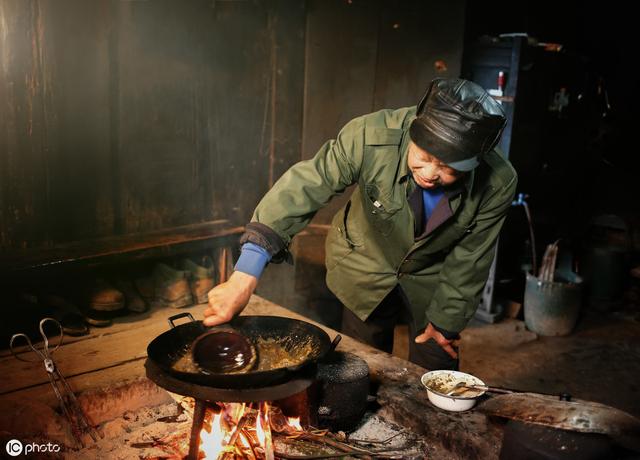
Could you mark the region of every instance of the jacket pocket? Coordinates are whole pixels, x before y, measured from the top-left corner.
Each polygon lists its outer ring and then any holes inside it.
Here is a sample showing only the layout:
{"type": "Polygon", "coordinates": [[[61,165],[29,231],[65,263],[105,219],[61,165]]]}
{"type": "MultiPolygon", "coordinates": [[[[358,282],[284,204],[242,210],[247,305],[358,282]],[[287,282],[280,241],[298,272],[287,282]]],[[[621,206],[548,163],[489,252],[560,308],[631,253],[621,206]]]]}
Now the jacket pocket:
{"type": "Polygon", "coordinates": [[[350,236],[347,224],[347,220],[351,204],[351,200],[333,217],[331,229],[328,233],[325,245],[325,261],[327,270],[331,270],[334,268],[357,247],[363,245],[356,241],[350,236]]]}
{"type": "Polygon", "coordinates": [[[393,217],[399,208],[393,205],[391,200],[381,194],[378,188],[375,184],[365,184],[365,193],[363,194],[364,206],[370,221],[375,229],[384,236],[388,236],[392,231],[396,222],[393,217]]]}

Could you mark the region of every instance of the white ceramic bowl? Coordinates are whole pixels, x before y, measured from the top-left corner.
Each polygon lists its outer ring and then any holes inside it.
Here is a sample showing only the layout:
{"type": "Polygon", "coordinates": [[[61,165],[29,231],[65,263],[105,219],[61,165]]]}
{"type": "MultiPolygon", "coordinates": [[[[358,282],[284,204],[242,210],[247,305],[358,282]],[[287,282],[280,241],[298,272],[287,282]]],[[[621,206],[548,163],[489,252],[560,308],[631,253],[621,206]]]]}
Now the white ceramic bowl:
{"type": "Polygon", "coordinates": [[[472,375],[457,371],[443,370],[438,370],[425,373],[420,380],[427,390],[429,400],[436,406],[442,409],[450,411],[465,411],[470,409],[475,405],[477,398],[484,394],[486,391],[474,390],[470,390],[459,396],[447,396],[446,393],[452,390],[457,383],[462,382],[469,384],[485,386],[484,382],[472,375]]]}

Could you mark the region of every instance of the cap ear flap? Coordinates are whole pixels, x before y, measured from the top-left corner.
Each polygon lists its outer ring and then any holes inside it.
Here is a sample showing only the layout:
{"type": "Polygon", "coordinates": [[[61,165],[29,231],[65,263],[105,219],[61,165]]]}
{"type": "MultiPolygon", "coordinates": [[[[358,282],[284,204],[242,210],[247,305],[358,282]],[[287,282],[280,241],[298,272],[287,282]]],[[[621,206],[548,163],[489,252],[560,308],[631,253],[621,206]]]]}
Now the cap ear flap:
{"type": "Polygon", "coordinates": [[[419,115],[423,113],[424,107],[429,96],[433,88],[437,81],[441,80],[439,79],[435,79],[431,81],[431,82],[423,97],[421,99],[417,106],[416,114],[419,115]]]}
{"type": "Polygon", "coordinates": [[[507,122],[506,118],[503,117],[502,123],[497,132],[495,136],[491,142],[486,138],[482,146],[481,153],[480,155],[483,155],[494,148],[498,143],[503,132],[506,126],[507,122]]]}

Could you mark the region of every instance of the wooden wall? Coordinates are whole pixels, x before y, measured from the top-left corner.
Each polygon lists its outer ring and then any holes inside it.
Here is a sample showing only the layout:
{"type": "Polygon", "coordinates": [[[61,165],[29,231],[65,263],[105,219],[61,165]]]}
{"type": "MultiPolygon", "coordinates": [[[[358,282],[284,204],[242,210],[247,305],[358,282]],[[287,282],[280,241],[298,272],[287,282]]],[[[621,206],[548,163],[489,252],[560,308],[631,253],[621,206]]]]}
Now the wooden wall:
{"type": "Polygon", "coordinates": [[[305,11],[303,2],[128,1],[66,0],[45,1],[1,0],[0,7],[1,44],[0,91],[3,108],[0,115],[0,202],[1,206],[0,243],[3,247],[36,247],[107,236],[151,231],[222,218],[243,221],[275,176],[300,157],[305,11]]]}
{"type": "MultiPolygon", "coordinates": [[[[463,45],[465,1],[440,2],[431,0],[394,1],[390,0],[370,1],[316,1],[308,2],[307,24],[304,122],[302,158],[310,158],[327,139],[334,138],[341,127],[354,117],[380,109],[404,107],[417,104],[428,84],[435,77],[454,77],[460,74],[463,45]],[[436,69],[436,60],[446,64],[446,69],[436,69]]],[[[349,191],[344,196],[336,199],[316,216],[313,223],[328,224],[333,214],[348,199],[349,191]]]]}
{"type": "Polygon", "coordinates": [[[145,232],[222,219],[243,224],[260,198],[289,165],[314,154],[318,147],[352,117],[380,108],[415,104],[429,81],[437,75],[459,75],[462,48],[464,1],[438,2],[434,0],[268,0],[155,0],[139,1],[97,0],[0,0],[0,249],[49,247],[71,242],[145,232]],[[447,70],[436,71],[435,60],[445,61],[447,70]]]}

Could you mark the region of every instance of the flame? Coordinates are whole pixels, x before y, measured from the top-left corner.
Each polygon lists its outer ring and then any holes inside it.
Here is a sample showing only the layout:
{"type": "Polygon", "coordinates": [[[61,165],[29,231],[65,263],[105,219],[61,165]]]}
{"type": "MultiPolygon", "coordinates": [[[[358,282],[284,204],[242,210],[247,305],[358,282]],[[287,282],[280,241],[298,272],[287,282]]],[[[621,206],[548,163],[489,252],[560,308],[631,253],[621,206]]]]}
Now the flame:
{"type": "Polygon", "coordinates": [[[292,428],[297,431],[303,431],[303,429],[300,422],[300,418],[298,417],[288,417],[287,420],[289,427],[292,428]]]}
{"type": "Polygon", "coordinates": [[[239,438],[241,443],[243,447],[247,449],[251,449],[251,445],[249,441],[245,435],[243,434],[241,434],[239,438]]]}
{"type": "Polygon", "coordinates": [[[264,429],[262,425],[262,414],[260,409],[256,420],[256,435],[260,445],[264,446],[266,442],[266,437],[264,429]]]}
{"type": "Polygon", "coordinates": [[[217,459],[218,457],[225,449],[226,442],[230,434],[224,427],[222,413],[213,414],[213,417],[208,431],[206,426],[204,427],[201,433],[201,439],[200,448],[204,453],[206,458],[217,459]]]}
{"type": "MultiPolygon", "coordinates": [[[[200,451],[208,459],[218,459],[224,453],[234,453],[240,455],[247,451],[252,452],[257,446],[264,453],[264,460],[274,460],[274,449],[271,428],[270,405],[265,402],[259,404],[255,421],[255,425],[252,425],[255,412],[247,412],[251,409],[244,404],[223,404],[221,412],[211,415],[211,424],[205,424],[201,433],[200,451]],[[240,431],[237,430],[240,423],[240,431]]],[[[301,429],[299,419],[289,418],[289,424],[296,430],[301,429]]]]}
{"type": "Polygon", "coordinates": [[[246,404],[242,403],[240,404],[225,404],[224,407],[225,411],[230,419],[235,423],[241,419],[245,412],[246,404]]]}
{"type": "Polygon", "coordinates": [[[261,409],[259,412],[259,416],[256,422],[256,428],[262,425],[264,438],[264,443],[260,442],[264,447],[265,456],[265,460],[274,460],[274,450],[273,446],[270,422],[269,415],[269,406],[266,402],[261,405],[261,409]]]}

